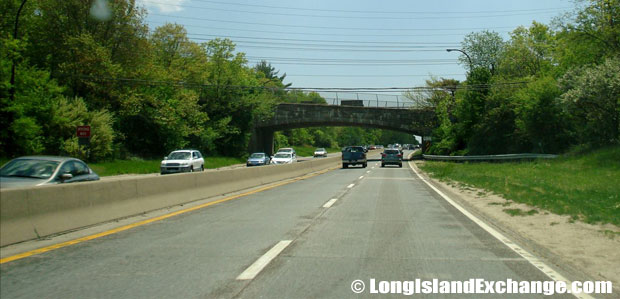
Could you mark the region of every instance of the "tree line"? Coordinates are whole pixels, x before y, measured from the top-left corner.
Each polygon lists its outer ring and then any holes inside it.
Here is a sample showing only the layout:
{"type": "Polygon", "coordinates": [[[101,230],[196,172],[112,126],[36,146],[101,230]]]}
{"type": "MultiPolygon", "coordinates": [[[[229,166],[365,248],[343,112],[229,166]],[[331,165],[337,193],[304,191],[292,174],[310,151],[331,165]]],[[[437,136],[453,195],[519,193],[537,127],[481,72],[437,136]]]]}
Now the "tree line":
{"type": "MultiPolygon", "coordinates": [[[[209,155],[245,156],[253,122],[272,116],[274,104],[288,102],[326,103],[320,94],[286,90],[285,76],[265,61],[253,66],[249,65],[244,53],[238,52],[231,40],[218,38],[202,43],[193,42],[182,25],[167,24],[151,29],[145,22],[146,11],[132,0],[107,2],[107,7],[99,7],[105,2],[90,0],[7,0],[0,4],[0,156],[7,157],[30,154],[57,154],[81,157],[91,161],[135,156],[155,158],[176,148],[196,148],[209,155]],[[90,146],[80,145],[74,130],[81,125],[91,125],[90,146]]],[[[619,0],[588,0],[572,15],[559,18],[549,25],[534,22],[529,28],[519,27],[512,32],[507,42],[496,33],[487,31],[471,33],[462,41],[462,49],[472,58],[459,57],[467,70],[467,78],[464,82],[443,78],[428,79],[426,92],[412,92],[407,95],[420,105],[435,107],[439,124],[433,135],[432,153],[461,154],[525,152],[559,153],[575,145],[600,146],[618,143],[620,104],[620,31],[618,27],[619,0]]],[[[331,147],[359,144],[415,143],[412,136],[403,133],[351,127],[289,129],[275,134],[275,146],[304,145],[331,147]]]]}
{"type": "Polygon", "coordinates": [[[459,58],[468,71],[465,82],[444,78],[428,79],[426,92],[410,92],[406,95],[421,105],[435,107],[439,123],[438,128],[433,132],[430,153],[465,155],[470,154],[541,153],[561,153],[571,149],[582,150],[618,144],[620,123],[620,0],[589,0],[579,2],[580,8],[573,12],[557,18],[549,25],[534,22],[528,27],[520,27],[511,32],[509,40],[505,40],[496,32],[484,31],[468,34],[461,44],[463,53],[459,58]]]}

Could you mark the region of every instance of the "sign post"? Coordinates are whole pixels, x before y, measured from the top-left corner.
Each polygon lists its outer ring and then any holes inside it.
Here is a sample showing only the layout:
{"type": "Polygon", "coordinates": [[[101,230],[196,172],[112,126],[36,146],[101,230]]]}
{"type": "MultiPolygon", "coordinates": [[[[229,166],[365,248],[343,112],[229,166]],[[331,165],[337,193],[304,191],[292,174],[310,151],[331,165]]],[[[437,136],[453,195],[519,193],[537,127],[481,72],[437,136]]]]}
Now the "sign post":
{"type": "Polygon", "coordinates": [[[78,126],[76,132],[76,134],[78,138],[78,144],[86,146],[90,145],[91,130],[91,126],[78,126]]]}

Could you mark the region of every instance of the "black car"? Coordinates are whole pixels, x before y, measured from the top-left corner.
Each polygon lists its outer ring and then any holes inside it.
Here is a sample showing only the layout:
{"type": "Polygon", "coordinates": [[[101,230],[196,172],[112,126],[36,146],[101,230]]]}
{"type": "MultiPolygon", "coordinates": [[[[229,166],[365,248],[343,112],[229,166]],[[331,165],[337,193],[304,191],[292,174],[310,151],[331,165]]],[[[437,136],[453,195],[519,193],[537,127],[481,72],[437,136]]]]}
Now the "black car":
{"type": "Polygon", "coordinates": [[[385,165],[397,165],[402,168],[402,159],[403,155],[401,151],[397,149],[393,148],[394,149],[385,149],[381,156],[381,167],[385,167],[385,165]]]}

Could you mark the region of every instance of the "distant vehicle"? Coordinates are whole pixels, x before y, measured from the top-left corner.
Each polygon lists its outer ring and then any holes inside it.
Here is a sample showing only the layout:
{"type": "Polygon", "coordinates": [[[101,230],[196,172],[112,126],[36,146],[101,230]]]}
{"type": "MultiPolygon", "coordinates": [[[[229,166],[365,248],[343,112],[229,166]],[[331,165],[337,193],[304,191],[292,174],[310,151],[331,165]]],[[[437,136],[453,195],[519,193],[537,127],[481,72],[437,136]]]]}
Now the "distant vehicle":
{"type": "Polygon", "coordinates": [[[385,147],[382,145],[376,145],[376,148],[378,149],[382,149],[385,147]]]}
{"type": "Polygon", "coordinates": [[[316,157],[327,157],[327,152],[325,148],[317,148],[314,152],[313,156],[316,157]]]}
{"type": "Polygon", "coordinates": [[[385,149],[381,156],[381,167],[385,167],[385,165],[397,165],[402,168],[402,158],[403,156],[401,151],[395,148],[392,149],[385,149]]]}
{"type": "Polygon", "coordinates": [[[291,164],[297,161],[296,157],[293,154],[284,152],[279,152],[275,154],[271,160],[272,165],[273,164],[291,164]]]}
{"type": "Polygon", "coordinates": [[[251,166],[257,166],[266,165],[270,164],[271,159],[270,158],[266,153],[252,153],[248,158],[246,164],[246,166],[250,167],[251,166]]]}
{"type": "Polygon", "coordinates": [[[160,169],[160,173],[162,174],[185,172],[204,171],[204,159],[200,152],[196,150],[177,150],[172,152],[167,156],[163,158],[165,159],[161,162],[160,169]]]}
{"type": "Polygon", "coordinates": [[[349,146],[344,149],[342,153],[342,167],[347,168],[351,165],[362,165],[363,168],[367,167],[367,161],[366,154],[362,146],[349,146]]]}
{"type": "Polygon", "coordinates": [[[27,156],[14,159],[5,164],[0,170],[0,188],[10,188],[25,187],[45,185],[78,182],[100,180],[99,176],[82,161],[78,159],[69,157],[43,156],[27,156]]]}
{"type": "Polygon", "coordinates": [[[296,159],[296,153],[294,149],[292,148],[281,148],[275,153],[291,153],[296,159]]]}
{"type": "Polygon", "coordinates": [[[375,145],[370,145],[369,149],[372,150],[378,149],[377,148],[377,146],[375,145]]]}

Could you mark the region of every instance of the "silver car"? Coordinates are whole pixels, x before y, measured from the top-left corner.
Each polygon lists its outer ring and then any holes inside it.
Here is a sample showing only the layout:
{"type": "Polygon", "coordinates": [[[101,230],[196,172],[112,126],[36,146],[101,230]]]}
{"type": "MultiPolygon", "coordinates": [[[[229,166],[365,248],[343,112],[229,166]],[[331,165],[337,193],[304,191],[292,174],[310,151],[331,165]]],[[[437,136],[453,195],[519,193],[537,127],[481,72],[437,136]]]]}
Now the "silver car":
{"type": "Polygon", "coordinates": [[[11,160],[0,169],[0,188],[10,188],[36,186],[52,184],[68,183],[99,180],[99,176],[82,161],[77,158],[49,156],[26,156],[11,160]]]}
{"type": "Polygon", "coordinates": [[[255,166],[266,165],[270,164],[271,159],[270,158],[266,153],[252,153],[249,157],[246,162],[246,167],[255,166]]]}

